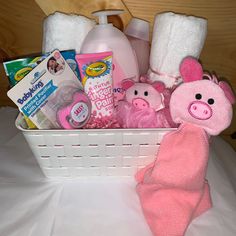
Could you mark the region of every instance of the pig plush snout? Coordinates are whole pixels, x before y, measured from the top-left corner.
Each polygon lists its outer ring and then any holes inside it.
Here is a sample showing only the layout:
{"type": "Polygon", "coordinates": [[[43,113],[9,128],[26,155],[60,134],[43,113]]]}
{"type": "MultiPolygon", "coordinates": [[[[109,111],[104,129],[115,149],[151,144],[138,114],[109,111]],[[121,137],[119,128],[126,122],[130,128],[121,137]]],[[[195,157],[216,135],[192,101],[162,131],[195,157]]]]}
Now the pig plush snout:
{"type": "Polygon", "coordinates": [[[145,100],[141,98],[136,98],[132,100],[132,103],[134,107],[141,110],[141,109],[145,109],[149,107],[149,103],[145,100]]]}
{"type": "Polygon", "coordinates": [[[209,119],[212,115],[212,110],[210,106],[204,102],[200,101],[195,101],[191,103],[190,104],[188,110],[190,115],[195,118],[201,120],[205,120],[209,119]]]}

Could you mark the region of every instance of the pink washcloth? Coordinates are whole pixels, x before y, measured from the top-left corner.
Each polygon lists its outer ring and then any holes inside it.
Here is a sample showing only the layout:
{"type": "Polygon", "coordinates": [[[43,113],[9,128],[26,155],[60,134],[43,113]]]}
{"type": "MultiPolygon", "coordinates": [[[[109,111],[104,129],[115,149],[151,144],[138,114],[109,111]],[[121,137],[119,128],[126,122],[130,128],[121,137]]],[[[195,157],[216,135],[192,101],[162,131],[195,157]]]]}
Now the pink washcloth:
{"type": "Polygon", "coordinates": [[[208,183],[205,178],[209,152],[209,146],[208,139],[209,135],[217,135],[222,131],[229,126],[232,118],[232,105],[235,101],[234,95],[229,85],[225,82],[218,82],[215,76],[203,81],[203,71],[199,62],[193,58],[189,57],[184,59],[180,66],[180,73],[183,79],[184,83],[175,89],[170,98],[170,110],[173,121],[181,124],[177,131],[167,134],[162,141],[157,157],[156,161],[138,172],[136,178],[138,182],[137,189],[145,217],[152,231],[155,236],[183,236],[192,219],[200,215],[211,207],[211,200],[208,183]]]}
{"type": "Polygon", "coordinates": [[[204,130],[190,124],[183,124],[178,130],[167,135],[162,142],[159,150],[158,157],[155,164],[151,165],[137,173],[136,178],[139,183],[137,189],[146,219],[154,235],[161,236],[178,236],[183,235],[188,225],[192,219],[211,207],[211,200],[209,192],[209,188],[205,177],[208,158],[208,137],[204,130]]]}

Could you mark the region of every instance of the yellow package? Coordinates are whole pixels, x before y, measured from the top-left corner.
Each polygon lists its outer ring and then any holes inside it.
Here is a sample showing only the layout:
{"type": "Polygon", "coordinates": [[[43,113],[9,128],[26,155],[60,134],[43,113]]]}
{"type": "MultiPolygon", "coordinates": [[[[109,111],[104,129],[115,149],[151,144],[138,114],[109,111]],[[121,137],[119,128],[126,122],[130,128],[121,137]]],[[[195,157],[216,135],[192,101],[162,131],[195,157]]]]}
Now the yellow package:
{"type": "Polygon", "coordinates": [[[24,118],[30,130],[31,129],[37,129],[36,125],[26,116],[24,114],[24,118]]]}

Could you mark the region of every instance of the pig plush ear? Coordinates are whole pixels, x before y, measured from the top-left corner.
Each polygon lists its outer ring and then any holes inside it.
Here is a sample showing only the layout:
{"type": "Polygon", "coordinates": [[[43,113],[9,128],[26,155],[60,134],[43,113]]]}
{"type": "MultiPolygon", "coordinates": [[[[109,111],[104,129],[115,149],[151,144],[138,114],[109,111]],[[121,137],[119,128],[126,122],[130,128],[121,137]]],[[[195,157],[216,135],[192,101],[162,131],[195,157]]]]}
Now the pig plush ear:
{"type": "Polygon", "coordinates": [[[124,90],[126,90],[133,86],[135,83],[133,80],[129,79],[124,79],[126,80],[123,80],[121,85],[124,90]]]}
{"type": "Polygon", "coordinates": [[[152,86],[153,87],[160,93],[164,92],[165,88],[165,84],[164,83],[160,81],[155,81],[157,82],[154,82],[151,84],[152,86]]]}
{"type": "Polygon", "coordinates": [[[232,105],[233,104],[235,103],[235,96],[231,88],[226,82],[222,81],[221,82],[220,80],[219,85],[224,92],[225,95],[232,105]]]}
{"type": "Polygon", "coordinates": [[[186,57],[181,63],[180,67],[180,71],[181,77],[182,77],[184,82],[190,82],[198,80],[201,80],[203,76],[203,72],[201,64],[194,58],[192,57],[186,57]]]}

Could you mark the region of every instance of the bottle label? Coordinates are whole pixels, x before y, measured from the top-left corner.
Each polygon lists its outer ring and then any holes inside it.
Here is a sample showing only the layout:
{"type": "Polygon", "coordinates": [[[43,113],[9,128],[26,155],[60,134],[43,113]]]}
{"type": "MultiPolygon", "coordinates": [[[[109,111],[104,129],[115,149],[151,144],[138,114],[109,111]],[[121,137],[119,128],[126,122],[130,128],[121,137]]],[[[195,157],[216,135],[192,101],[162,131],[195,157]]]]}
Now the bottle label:
{"type": "Polygon", "coordinates": [[[123,99],[125,94],[125,92],[121,85],[121,82],[125,79],[126,79],[125,75],[122,69],[116,59],[113,56],[113,70],[112,74],[113,80],[113,85],[114,101],[115,105],[116,105],[118,101],[123,99]]]}
{"type": "Polygon", "coordinates": [[[114,103],[112,87],[112,52],[106,52],[104,53],[77,55],[76,59],[79,65],[81,71],[82,79],[82,83],[84,86],[84,90],[90,99],[92,106],[92,114],[97,118],[101,118],[107,116],[112,116],[114,108],[114,103]]]}

